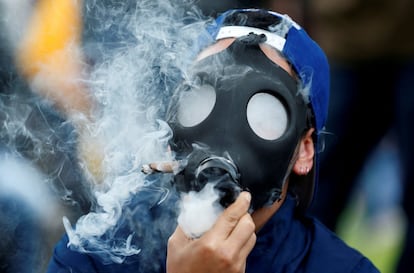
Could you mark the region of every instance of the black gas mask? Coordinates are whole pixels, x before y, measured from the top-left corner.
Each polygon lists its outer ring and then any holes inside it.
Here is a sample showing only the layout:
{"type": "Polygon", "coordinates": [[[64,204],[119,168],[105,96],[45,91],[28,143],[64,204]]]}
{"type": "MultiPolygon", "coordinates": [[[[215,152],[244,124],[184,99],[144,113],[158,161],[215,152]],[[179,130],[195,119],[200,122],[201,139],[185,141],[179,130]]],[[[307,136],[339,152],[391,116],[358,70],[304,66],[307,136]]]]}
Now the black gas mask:
{"type": "Polygon", "coordinates": [[[307,128],[307,106],[298,90],[297,82],[284,70],[269,59],[261,50],[258,43],[237,39],[227,49],[198,61],[191,70],[190,80],[183,83],[177,90],[172,100],[169,112],[168,121],[173,131],[171,146],[178,158],[185,159],[188,163],[184,169],[175,176],[175,184],[180,192],[200,191],[206,183],[215,182],[220,195],[220,203],[225,207],[232,203],[243,189],[252,193],[252,210],[272,204],[281,197],[282,188],[290,171],[298,142],[307,128]]]}

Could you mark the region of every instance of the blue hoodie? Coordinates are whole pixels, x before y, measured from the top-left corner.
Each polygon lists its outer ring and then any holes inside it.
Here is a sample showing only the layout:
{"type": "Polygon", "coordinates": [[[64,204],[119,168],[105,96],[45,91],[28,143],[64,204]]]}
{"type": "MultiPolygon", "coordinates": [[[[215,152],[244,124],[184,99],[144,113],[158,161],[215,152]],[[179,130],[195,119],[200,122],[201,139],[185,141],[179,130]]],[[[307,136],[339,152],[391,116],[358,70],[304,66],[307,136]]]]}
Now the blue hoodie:
{"type": "MultiPolygon", "coordinates": [[[[369,260],[356,250],[348,246],[333,233],[316,220],[302,215],[297,215],[295,209],[296,201],[293,197],[289,196],[278,212],[273,216],[257,234],[257,243],[248,258],[246,272],[257,273],[275,272],[292,273],[304,272],[311,273],[350,273],[354,272],[363,273],[379,273],[379,271],[369,260]]],[[[144,273],[157,272],[166,272],[165,265],[167,236],[158,244],[158,251],[153,251],[150,258],[145,255],[138,254],[128,258],[123,264],[104,264],[100,258],[91,254],[79,253],[68,248],[68,238],[66,234],[57,245],[49,265],[47,273],[66,272],[103,272],[107,273],[114,272],[140,272],[144,273]]]]}

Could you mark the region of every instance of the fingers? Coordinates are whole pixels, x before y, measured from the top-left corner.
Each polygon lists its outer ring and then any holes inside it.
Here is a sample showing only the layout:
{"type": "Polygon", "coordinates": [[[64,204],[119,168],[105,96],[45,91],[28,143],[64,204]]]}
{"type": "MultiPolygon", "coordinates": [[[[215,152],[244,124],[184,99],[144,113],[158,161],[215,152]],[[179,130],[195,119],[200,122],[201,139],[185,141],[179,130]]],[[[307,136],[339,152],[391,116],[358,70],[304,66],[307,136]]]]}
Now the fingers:
{"type": "Polygon", "coordinates": [[[253,248],[256,242],[255,225],[251,216],[248,212],[250,205],[251,198],[250,193],[242,192],[234,203],[227,208],[220,216],[214,226],[201,237],[193,240],[189,240],[179,225],[171,236],[168,243],[167,258],[167,272],[244,272],[247,257],[253,248]]]}
{"type": "Polygon", "coordinates": [[[213,225],[213,230],[218,230],[222,231],[218,234],[213,235],[215,236],[219,236],[218,240],[224,240],[228,238],[240,220],[244,215],[248,214],[248,210],[250,205],[251,197],[250,193],[246,192],[242,192],[233,204],[230,205],[222,214],[218,219],[214,226],[213,225]]]}
{"type": "Polygon", "coordinates": [[[250,214],[245,214],[239,221],[238,223],[227,239],[230,245],[231,244],[240,249],[246,248],[247,251],[250,252],[254,245],[256,240],[255,227],[255,225],[250,214]]]}

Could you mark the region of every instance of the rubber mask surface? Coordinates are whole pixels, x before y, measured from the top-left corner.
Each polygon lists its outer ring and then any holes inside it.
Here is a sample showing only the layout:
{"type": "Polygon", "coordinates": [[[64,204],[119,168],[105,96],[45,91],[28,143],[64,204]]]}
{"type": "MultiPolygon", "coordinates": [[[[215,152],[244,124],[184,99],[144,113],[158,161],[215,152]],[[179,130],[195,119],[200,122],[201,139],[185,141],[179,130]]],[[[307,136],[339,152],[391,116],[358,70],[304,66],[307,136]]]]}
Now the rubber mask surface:
{"type": "Polygon", "coordinates": [[[290,170],[291,161],[299,140],[306,128],[306,119],[307,109],[302,97],[297,90],[297,83],[289,74],[266,57],[258,45],[247,45],[237,40],[225,50],[205,58],[195,64],[192,70],[191,81],[185,82],[178,88],[170,107],[168,120],[173,132],[171,147],[179,157],[188,158],[188,166],[176,176],[176,185],[181,191],[200,190],[207,182],[220,180],[218,188],[223,191],[222,205],[227,206],[236,198],[240,190],[249,190],[252,195],[252,208],[256,209],[271,204],[279,198],[285,180],[290,170]]]}

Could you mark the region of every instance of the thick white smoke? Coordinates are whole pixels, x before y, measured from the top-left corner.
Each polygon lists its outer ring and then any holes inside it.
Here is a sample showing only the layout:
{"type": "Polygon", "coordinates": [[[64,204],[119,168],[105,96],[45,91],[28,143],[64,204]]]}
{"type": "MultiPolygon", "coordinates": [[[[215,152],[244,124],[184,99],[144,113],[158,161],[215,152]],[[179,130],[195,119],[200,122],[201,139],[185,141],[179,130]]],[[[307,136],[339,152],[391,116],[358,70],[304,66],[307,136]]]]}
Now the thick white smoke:
{"type": "MultiPolygon", "coordinates": [[[[10,152],[29,159],[43,171],[42,183],[49,184],[59,198],[88,212],[75,221],[68,216],[63,219],[64,226],[69,238],[69,248],[98,256],[106,263],[128,263],[131,256],[141,256],[150,271],[159,265],[157,256],[162,256],[166,240],[177,224],[178,206],[178,195],[171,186],[172,176],[159,174],[147,176],[141,173],[141,165],[154,161],[173,160],[175,156],[168,149],[171,131],[165,120],[165,113],[174,89],[187,75],[186,70],[193,61],[198,51],[207,18],[203,17],[192,0],[149,0],[129,1],[85,0],[83,10],[84,28],[81,47],[86,58],[84,62],[88,68],[77,81],[83,83],[95,102],[92,111],[93,115],[89,123],[82,123],[87,133],[87,139],[80,137],[76,127],[54,110],[51,105],[32,93],[33,82],[25,82],[19,78],[9,83],[9,88],[0,91],[6,94],[0,102],[1,140],[10,152]],[[91,162],[97,162],[98,176],[90,168],[91,162]]],[[[11,48],[18,44],[24,31],[25,22],[13,19],[30,17],[34,5],[31,1],[16,1],[0,0],[2,7],[8,15],[1,21],[11,48]]],[[[216,209],[212,208],[214,216],[205,220],[210,223],[216,218],[216,209]]],[[[41,75],[33,78],[42,81],[41,75]]]]}
{"type": "MultiPolygon", "coordinates": [[[[161,175],[155,178],[146,176],[139,171],[142,165],[153,161],[172,160],[174,155],[168,151],[168,142],[171,137],[170,129],[163,119],[169,100],[175,87],[185,76],[185,69],[192,62],[200,35],[204,31],[204,21],[191,2],[183,0],[179,1],[148,0],[114,5],[106,5],[105,1],[87,1],[86,18],[90,15],[98,23],[86,26],[89,37],[85,37],[85,52],[95,60],[87,80],[88,88],[98,103],[95,120],[89,129],[97,139],[103,154],[102,179],[94,188],[96,201],[93,212],[81,217],[73,227],[65,220],[65,227],[68,234],[70,247],[79,251],[101,255],[105,262],[128,262],[127,257],[136,254],[146,257],[151,255],[152,251],[166,242],[166,238],[175,226],[176,209],[175,194],[170,192],[171,176],[161,175]],[[150,212],[161,206],[161,212],[154,217],[150,212]]],[[[152,257],[151,264],[157,264],[152,257]]]]}
{"type": "Polygon", "coordinates": [[[186,235],[190,238],[198,238],[211,228],[224,209],[219,202],[219,196],[215,187],[216,183],[207,183],[200,192],[192,191],[182,194],[180,204],[180,213],[178,217],[178,223],[186,235]]]}

